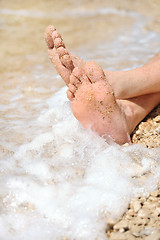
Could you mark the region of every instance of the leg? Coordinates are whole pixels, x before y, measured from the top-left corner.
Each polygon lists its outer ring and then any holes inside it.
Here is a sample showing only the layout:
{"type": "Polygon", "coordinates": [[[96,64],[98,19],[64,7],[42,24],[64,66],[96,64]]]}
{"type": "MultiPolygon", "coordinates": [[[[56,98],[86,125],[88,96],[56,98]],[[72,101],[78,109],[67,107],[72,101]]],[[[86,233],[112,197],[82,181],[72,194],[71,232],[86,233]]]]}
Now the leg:
{"type": "Polygon", "coordinates": [[[135,69],[127,71],[117,72],[108,72],[108,80],[114,89],[116,98],[121,99],[126,99],[147,94],[160,92],[160,54],[158,54],[158,55],[142,67],[135,69]]]}

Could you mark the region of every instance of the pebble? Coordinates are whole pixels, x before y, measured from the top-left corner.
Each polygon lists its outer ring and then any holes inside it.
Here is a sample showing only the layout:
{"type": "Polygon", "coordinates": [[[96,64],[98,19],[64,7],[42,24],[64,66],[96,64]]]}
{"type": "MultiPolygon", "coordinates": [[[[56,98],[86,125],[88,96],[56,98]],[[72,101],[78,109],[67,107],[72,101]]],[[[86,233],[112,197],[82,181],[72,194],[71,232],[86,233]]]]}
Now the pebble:
{"type": "Polygon", "coordinates": [[[159,240],[160,238],[160,230],[156,229],[152,232],[152,234],[146,237],[145,240],[159,240]]]}
{"type": "Polygon", "coordinates": [[[133,201],[131,204],[131,208],[133,208],[134,212],[137,213],[140,209],[142,207],[141,203],[137,200],[133,201]]]}
{"type": "Polygon", "coordinates": [[[157,189],[155,192],[154,190],[151,194],[151,196],[156,197],[158,196],[159,192],[157,189]]]}
{"type": "Polygon", "coordinates": [[[116,232],[112,232],[109,237],[110,237],[111,240],[135,240],[134,236],[130,233],[129,232],[125,233],[116,232]]]}
{"type": "Polygon", "coordinates": [[[145,227],[145,229],[143,229],[140,233],[141,236],[145,236],[143,235],[147,236],[152,234],[153,230],[153,228],[151,227],[145,227]]]}
{"type": "Polygon", "coordinates": [[[134,213],[133,209],[129,209],[128,212],[129,217],[133,217],[135,213],[134,213]]]}
{"type": "Polygon", "coordinates": [[[150,217],[151,211],[147,208],[142,208],[144,209],[140,209],[138,213],[138,216],[142,218],[146,218],[150,217]]]}
{"type": "Polygon", "coordinates": [[[123,228],[123,229],[128,227],[129,223],[127,220],[123,220],[119,222],[114,225],[113,229],[117,229],[115,230],[119,229],[118,230],[121,228],[123,228]]]}
{"type": "Polygon", "coordinates": [[[156,116],[154,119],[156,123],[160,123],[160,116],[156,116]]]}
{"type": "Polygon", "coordinates": [[[136,237],[140,236],[140,230],[139,226],[135,225],[133,225],[130,230],[132,234],[136,237]]]}
{"type": "Polygon", "coordinates": [[[157,207],[154,212],[155,217],[156,216],[159,216],[160,218],[160,207],[157,207]]]}
{"type": "Polygon", "coordinates": [[[157,198],[156,197],[151,195],[149,198],[149,200],[153,202],[157,202],[157,198]]]}

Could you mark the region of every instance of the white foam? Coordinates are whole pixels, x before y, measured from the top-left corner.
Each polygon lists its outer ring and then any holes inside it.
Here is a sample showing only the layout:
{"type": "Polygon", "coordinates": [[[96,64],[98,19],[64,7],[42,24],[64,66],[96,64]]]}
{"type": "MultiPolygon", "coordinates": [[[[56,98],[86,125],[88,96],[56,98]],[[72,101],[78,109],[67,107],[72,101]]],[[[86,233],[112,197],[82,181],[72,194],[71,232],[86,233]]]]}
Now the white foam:
{"type": "Polygon", "coordinates": [[[125,147],[121,147],[117,144],[109,145],[100,137],[88,130],[84,130],[78,122],[73,116],[70,108],[70,104],[66,102],[65,91],[65,87],[54,96],[48,100],[49,109],[43,112],[36,122],[41,129],[47,125],[52,125],[52,128],[44,133],[38,134],[30,143],[24,144],[16,151],[12,159],[12,168],[10,165],[11,161],[4,161],[1,165],[1,170],[5,168],[5,174],[2,173],[0,193],[2,200],[3,198],[2,207],[3,211],[0,218],[0,239],[6,240],[37,239],[43,240],[52,238],[57,239],[64,237],[71,239],[96,239],[98,238],[107,239],[105,232],[107,221],[110,217],[117,218],[124,212],[131,198],[139,194],[145,195],[148,191],[154,190],[160,176],[160,149],[155,151],[147,149],[139,145],[125,147]]]}

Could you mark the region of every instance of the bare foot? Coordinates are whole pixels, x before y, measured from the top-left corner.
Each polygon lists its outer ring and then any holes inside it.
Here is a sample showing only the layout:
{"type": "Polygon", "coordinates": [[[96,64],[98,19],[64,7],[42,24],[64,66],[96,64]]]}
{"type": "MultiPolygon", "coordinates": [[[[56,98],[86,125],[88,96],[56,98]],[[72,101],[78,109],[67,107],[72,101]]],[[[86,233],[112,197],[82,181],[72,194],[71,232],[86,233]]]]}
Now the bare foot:
{"type": "Polygon", "coordinates": [[[126,117],[125,112],[121,103],[115,99],[113,91],[111,87],[107,81],[104,73],[100,66],[94,62],[87,62],[84,68],[76,67],[73,71],[70,77],[70,82],[67,94],[68,97],[71,102],[74,116],[78,119],[85,128],[90,128],[95,131],[101,136],[110,135],[119,145],[130,141],[130,135],[128,130],[126,117]]]}
{"type": "MultiPolygon", "coordinates": [[[[159,67],[160,57],[160,53],[159,53],[145,65],[141,67],[127,71],[120,71],[116,72],[108,71],[104,71],[107,80],[111,85],[114,90],[115,98],[118,99],[128,99],[139,96],[152,93],[156,93],[160,91],[159,76],[160,72],[159,67]],[[139,84],[140,81],[144,84],[139,84]]],[[[63,41],[61,36],[52,25],[47,27],[45,34],[45,39],[48,46],[48,50],[50,58],[56,68],[57,71],[64,81],[68,85],[70,81],[70,76],[72,72],[75,67],[79,67],[84,68],[86,62],[82,59],[79,58],[66,49],[63,41]]]]}
{"type": "Polygon", "coordinates": [[[61,36],[52,25],[51,25],[47,27],[45,33],[45,39],[48,47],[48,51],[50,58],[54,65],[57,71],[62,78],[68,86],[70,80],[70,76],[72,72],[75,67],[82,67],[85,65],[85,61],[75,56],[66,49],[65,45],[61,36]]]}

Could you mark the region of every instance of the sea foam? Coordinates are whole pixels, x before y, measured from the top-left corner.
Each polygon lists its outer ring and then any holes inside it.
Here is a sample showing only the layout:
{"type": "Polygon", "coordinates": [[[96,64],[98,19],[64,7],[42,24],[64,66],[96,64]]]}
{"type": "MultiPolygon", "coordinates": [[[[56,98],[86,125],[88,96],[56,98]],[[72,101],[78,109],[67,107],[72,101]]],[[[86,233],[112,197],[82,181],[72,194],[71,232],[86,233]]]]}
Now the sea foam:
{"type": "Polygon", "coordinates": [[[135,197],[139,194],[143,195],[155,189],[160,178],[160,149],[150,150],[140,145],[120,146],[113,142],[109,144],[95,133],[89,130],[85,130],[75,118],[72,114],[71,107],[65,96],[65,87],[48,100],[48,109],[42,111],[38,119],[35,120],[35,126],[41,128],[41,133],[39,133],[28,143],[21,145],[14,154],[12,158],[2,162],[1,167],[1,186],[0,190],[1,202],[0,231],[0,239],[5,240],[28,240],[37,239],[41,240],[58,239],[74,239],[78,240],[99,239],[107,239],[105,231],[107,225],[107,221],[111,218],[119,218],[126,209],[131,198],[135,197]]]}

